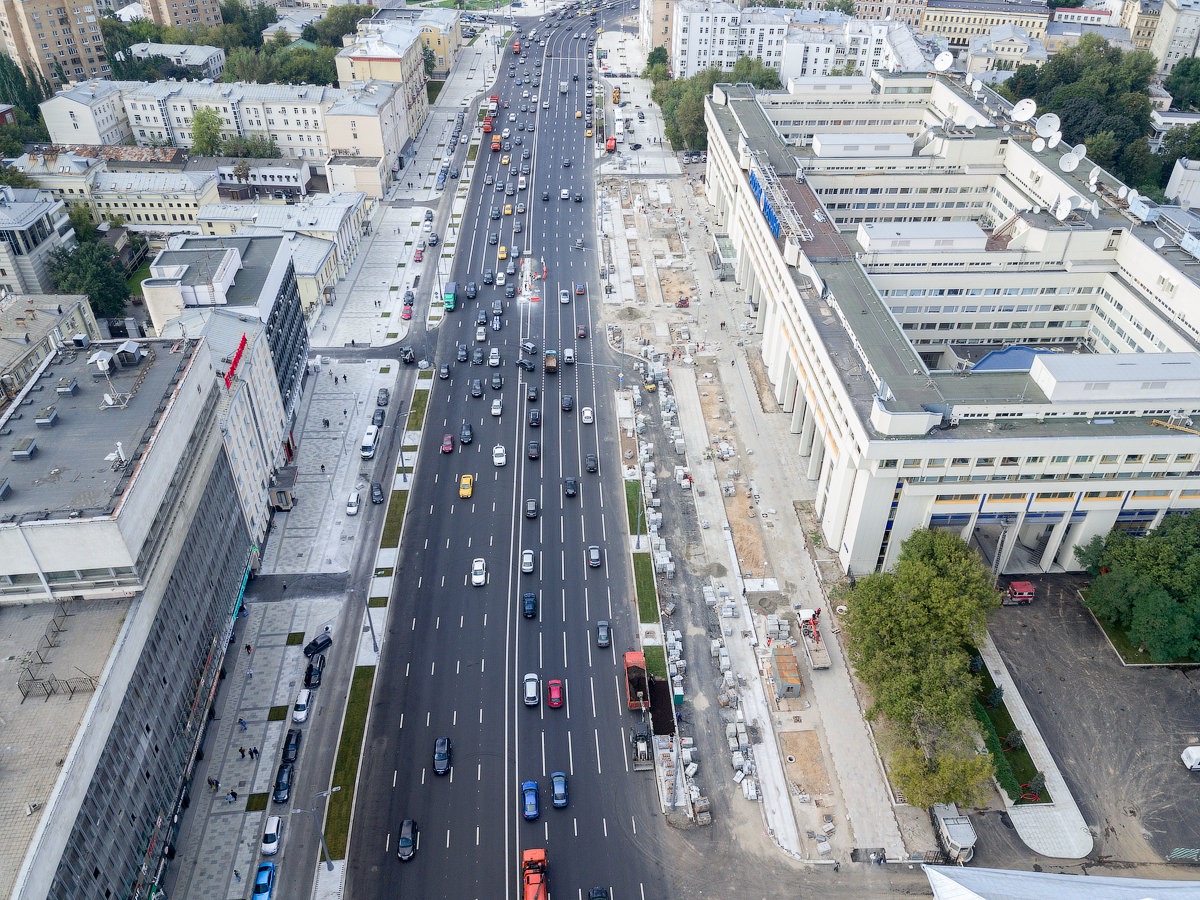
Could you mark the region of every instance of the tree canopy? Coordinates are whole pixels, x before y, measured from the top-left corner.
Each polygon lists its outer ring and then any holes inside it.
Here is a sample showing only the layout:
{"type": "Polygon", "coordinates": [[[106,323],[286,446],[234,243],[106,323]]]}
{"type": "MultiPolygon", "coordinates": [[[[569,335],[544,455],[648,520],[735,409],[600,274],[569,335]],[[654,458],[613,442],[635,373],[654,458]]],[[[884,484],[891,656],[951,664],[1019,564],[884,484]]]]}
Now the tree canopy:
{"type": "Polygon", "coordinates": [[[321,46],[334,47],[340,50],[343,46],[342,36],[356,32],[358,22],[363,19],[369,19],[376,13],[375,7],[368,5],[329,6],[323,18],[305,27],[302,32],[303,38],[321,46]]]}
{"type": "Polygon", "coordinates": [[[893,572],[866,575],[837,595],[847,608],[844,620],[850,660],[873,696],[868,716],[884,716],[895,729],[900,742],[892,757],[891,773],[899,788],[916,804],[924,807],[936,802],[977,803],[984,794],[993,771],[989,759],[975,753],[976,722],[972,705],[981,683],[971,669],[973,650],[985,637],[987,612],[999,605],[999,595],[992,586],[992,576],[976,552],[955,535],[941,530],[916,531],[905,541],[893,572]]]}
{"type": "Polygon", "coordinates": [[[1200,516],[1193,514],[1167,515],[1157,528],[1142,537],[1116,529],[1076,550],[1077,557],[1094,575],[1085,603],[1097,616],[1126,632],[1135,643],[1142,646],[1153,661],[1164,662],[1179,659],[1200,659],[1200,516]]]}
{"type": "Polygon", "coordinates": [[[647,56],[646,69],[649,70],[652,66],[661,65],[666,66],[668,62],[668,53],[665,46],[659,46],[652,49],[647,56]]]}
{"type": "Polygon", "coordinates": [[[698,150],[707,148],[707,130],[704,121],[704,101],[716,83],[737,83],[748,82],[761,89],[774,90],[781,86],[777,71],[763,64],[754,57],[744,56],[737,61],[732,70],[708,69],[686,79],[669,79],[666,63],[649,65],[646,74],[654,83],[652,98],[662,109],[666,137],[674,147],[698,150]]]}
{"type": "MultiPolygon", "coordinates": [[[[239,48],[259,48],[263,43],[262,30],[277,20],[275,8],[265,5],[251,6],[241,0],[229,0],[221,4],[222,24],[213,27],[195,26],[170,26],[158,25],[147,19],[138,19],[126,24],[110,14],[101,18],[100,25],[107,55],[114,68],[114,77],[136,76],[141,79],[178,77],[178,67],[164,66],[156,61],[118,60],[117,54],[128,49],[133,43],[148,42],[219,46],[228,54],[239,48]]],[[[193,73],[185,69],[186,78],[193,73]]]]}
{"type": "Polygon", "coordinates": [[[1164,87],[1171,94],[1174,106],[1183,110],[1191,110],[1200,109],[1200,58],[1186,57],[1177,62],[1172,72],[1165,80],[1164,87]]]}
{"type": "Polygon", "coordinates": [[[122,267],[116,253],[109,245],[97,241],[82,244],[73,250],[61,248],[53,253],[49,262],[49,272],[58,292],[88,295],[95,316],[104,318],[124,316],[126,302],[129,294],[122,267]]]}

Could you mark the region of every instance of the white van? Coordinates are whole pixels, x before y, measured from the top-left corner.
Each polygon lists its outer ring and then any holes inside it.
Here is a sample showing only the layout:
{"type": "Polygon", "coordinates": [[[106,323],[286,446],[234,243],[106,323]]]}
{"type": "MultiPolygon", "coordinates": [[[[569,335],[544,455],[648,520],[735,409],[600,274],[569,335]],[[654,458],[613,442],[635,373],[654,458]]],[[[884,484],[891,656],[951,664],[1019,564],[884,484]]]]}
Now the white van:
{"type": "Polygon", "coordinates": [[[563,363],[570,365],[575,363],[575,351],[571,348],[565,348],[563,351],[563,363]]]}
{"type": "Polygon", "coordinates": [[[369,426],[364,436],[360,450],[360,455],[362,459],[372,459],[375,455],[378,437],[378,427],[373,426],[369,426]]]}
{"type": "Polygon", "coordinates": [[[527,176],[521,175],[518,179],[518,190],[527,190],[527,176]]]}
{"type": "Polygon", "coordinates": [[[346,507],[346,514],[349,516],[354,516],[358,513],[361,503],[361,496],[358,490],[350,492],[346,507]]]}

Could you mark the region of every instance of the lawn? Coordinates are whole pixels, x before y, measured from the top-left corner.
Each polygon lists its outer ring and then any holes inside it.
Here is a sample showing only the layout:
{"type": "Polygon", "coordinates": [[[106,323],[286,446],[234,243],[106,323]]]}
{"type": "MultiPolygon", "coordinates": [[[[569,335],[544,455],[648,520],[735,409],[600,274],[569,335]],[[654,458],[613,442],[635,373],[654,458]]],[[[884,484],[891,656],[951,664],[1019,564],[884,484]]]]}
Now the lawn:
{"type": "Polygon", "coordinates": [[[644,648],[644,653],[648,674],[661,681],[667,681],[668,675],[665,647],[651,645],[644,648]]]}
{"type": "Polygon", "coordinates": [[[143,263],[139,269],[134,272],[127,281],[127,287],[131,296],[141,296],[141,282],[150,277],[150,266],[153,258],[148,257],[143,263]]]}
{"type": "Polygon", "coordinates": [[[346,858],[350,824],[354,801],[355,787],[363,744],[372,686],[376,670],[374,666],[358,666],[355,670],[346,707],[332,781],[333,786],[340,786],[340,790],[330,795],[325,826],[325,834],[331,858],[341,860],[346,858]]]}
{"type": "Polygon", "coordinates": [[[632,555],[640,623],[659,624],[661,620],[657,600],[657,594],[651,554],[646,552],[636,552],[632,555]]]}
{"type": "Polygon", "coordinates": [[[434,104],[437,98],[444,86],[445,82],[443,81],[436,81],[430,80],[427,84],[428,101],[430,105],[434,104]]]}
{"type": "Polygon", "coordinates": [[[423,424],[429,397],[429,390],[419,389],[413,392],[407,424],[407,430],[412,431],[420,430],[423,424]]]}
{"type": "MultiPolygon", "coordinates": [[[[980,674],[982,687],[979,697],[980,702],[997,735],[1002,740],[1017,729],[1003,701],[994,708],[988,708],[986,702],[989,695],[995,688],[995,683],[985,665],[980,674]]],[[[1002,753],[1019,785],[1029,784],[1039,772],[1024,745],[1002,753]]],[[[1043,789],[1040,802],[1053,802],[1047,790],[1043,789]]],[[[1031,802],[1013,798],[1017,804],[1031,802]]]]}
{"type": "Polygon", "coordinates": [[[1196,660],[1192,658],[1184,657],[1160,663],[1153,662],[1145,651],[1129,637],[1128,633],[1116,625],[1103,619],[1096,615],[1084,605],[1088,613],[1104,632],[1112,646],[1123,663],[1128,666],[1169,665],[1195,664],[1196,660]]]}
{"type": "Polygon", "coordinates": [[[636,480],[626,480],[625,487],[627,510],[627,516],[630,534],[646,534],[646,527],[645,516],[641,514],[641,482],[636,480]]]}
{"type": "Polygon", "coordinates": [[[379,545],[384,548],[397,548],[399,543],[409,491],[393,491],[379,545]]]}

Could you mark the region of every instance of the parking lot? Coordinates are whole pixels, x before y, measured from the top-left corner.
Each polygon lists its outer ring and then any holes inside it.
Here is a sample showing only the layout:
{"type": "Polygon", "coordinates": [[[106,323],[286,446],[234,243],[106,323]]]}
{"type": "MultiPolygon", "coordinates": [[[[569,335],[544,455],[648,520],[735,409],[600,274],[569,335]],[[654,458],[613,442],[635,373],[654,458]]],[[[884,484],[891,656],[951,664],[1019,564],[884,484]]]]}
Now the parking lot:
{"type": "Polygon", "coordinates": [[[1195,815],[1196,776],[1185,769],[1178,758],[1183,747],[1200,737],[1200,721],[1196,714],[1198,669],[1123,667],[1076,593],[1087,579],[1077,576],[1049,576],[1035,580],[1039,595],[1031,606],[1000,608],[990,621],[990,632],[1095,836],[1094,858],[1113,863],[1151,864],[1174,858],[1194,863],[1200,843],[1200,826],[1195,815]]]}

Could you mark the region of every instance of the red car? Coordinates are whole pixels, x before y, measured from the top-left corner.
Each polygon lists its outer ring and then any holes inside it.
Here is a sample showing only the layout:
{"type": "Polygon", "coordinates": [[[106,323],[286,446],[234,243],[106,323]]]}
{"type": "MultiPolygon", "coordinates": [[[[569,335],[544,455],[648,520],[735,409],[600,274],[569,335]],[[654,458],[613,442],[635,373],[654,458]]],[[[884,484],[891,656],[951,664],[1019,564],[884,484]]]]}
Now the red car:
{"type": "Polygon", "coordinates": [[[575,283],[575,295],[583,295],[585,291],[585,287],[583,283],[575,283]]]}
{"type": "Polygon", "coordinates": [[[549,707],[554,708],[563,707],[564,701],[563,682],[558,679],[554,679],[547,682],[547,703],[549,707]]]}
{"type": "Polygon", "coordinates": [[[587,325],[579,325],[576,330],[577,338],[582,339],[586,339],[588,335],[587,325]]]}
{"type": "Polygon", "coordinates": [[[402,308],[401,319],[405,321],[411,320],[412,316],[412,307],[406,306],[402,308]]]}
{"type": "Polygon", "coordinates": [[[423,251],[418,248],[414,253],[414,262],[423,262],[423,251]]]}
{"type": "Polygon", "coordinates": [[[445,434],[442,439],[441,448],[441,453],[452,453],[454,449],[454,437],[450,434],[445,434]]]}

